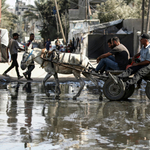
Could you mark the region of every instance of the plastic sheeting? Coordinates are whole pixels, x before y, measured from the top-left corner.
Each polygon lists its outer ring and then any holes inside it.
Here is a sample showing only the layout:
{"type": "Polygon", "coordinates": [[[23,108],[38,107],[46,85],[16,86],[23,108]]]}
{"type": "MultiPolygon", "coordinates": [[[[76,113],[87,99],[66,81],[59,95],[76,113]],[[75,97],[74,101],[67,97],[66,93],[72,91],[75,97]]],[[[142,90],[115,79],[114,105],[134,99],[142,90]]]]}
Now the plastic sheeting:
{"type": "Polygon", "coordinates": [[[0,27],[0,62],[8,62],[7,55],[7,47],[9,42],[8,31],[7,29],[1,29],[0,27]]]}
{"type": "Polygon", "coordinates": [[[99,56],[110,51],[110,49],[107,44],[108,39],[109,39],[115,36],[119,37],[121,43],[125,46],[126,46],[130,53],[131,58],[133,55],[133,34],[126,34],[104,35],[94,34],[92,35],[88,35],[88,57],[91,58],[95,59],[99,56]]]}
{"type": "Polygon", "coordinates": [[[6,29],[1,29],[0,27],[0,31],[1,43],[2,44],[6,46],[8,46],[9,40],[8,34],[8,30],[6,29]]]}

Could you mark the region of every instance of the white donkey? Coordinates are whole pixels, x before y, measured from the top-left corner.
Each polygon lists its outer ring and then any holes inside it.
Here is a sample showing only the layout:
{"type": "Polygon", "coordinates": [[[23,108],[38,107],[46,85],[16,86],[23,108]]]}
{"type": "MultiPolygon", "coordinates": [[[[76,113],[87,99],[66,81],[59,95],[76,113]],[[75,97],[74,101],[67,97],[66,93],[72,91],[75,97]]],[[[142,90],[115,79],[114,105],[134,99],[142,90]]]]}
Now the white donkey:
{"type": "Polygon", "coordinates": [[[91,74],[87,72],[87,71],[91,65],[90,61],[89,60],[86,56],[79,54],[65,53],[61,53],[57,51],[54,50],[52,56],[53,54],[53,58],[48,61],[44,61],[44,65],[43,63],[43,59],[41,57],[42,51],[44,50],[37,48],[33,48],[35,49],[28,49],[28,52],[23,53],[23,57],[21,63],[21,68],[24,70],[30,63],[33,59],[36,62],[41,65],[43,64],[43,67],[47,73],[43,81],[44,86],[45,86],[45,82],[53,75],[55,79],[56,84],[55,89],[56,98],[58,98],[60,94],[59,81],[57,73],[66,74],[73,74],[78,81],[80,82],[80,86],[79,90],[75,96],[73,97],[74,101],[77,97],[79,97],[82,90],[85,84],[82,78],[81,77],[81,73],[87,78],[93,82],[97,87],[99,89],[100,95],[99,99],[102,99],[102,95],[99,87],[98,84],[97,80],[93,78],[91,74]]]}

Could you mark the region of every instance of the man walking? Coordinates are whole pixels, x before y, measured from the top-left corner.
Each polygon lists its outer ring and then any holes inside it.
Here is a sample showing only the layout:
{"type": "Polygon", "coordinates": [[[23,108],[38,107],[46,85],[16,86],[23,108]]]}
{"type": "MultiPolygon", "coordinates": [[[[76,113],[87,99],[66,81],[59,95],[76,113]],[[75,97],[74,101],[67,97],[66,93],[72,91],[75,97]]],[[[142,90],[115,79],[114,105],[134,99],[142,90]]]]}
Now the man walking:
{"type": "MultiPolygon", "coordinates": [[[[31,77],[31,73],[34,68],[35,68],[34,62],[32,59],[32,61],[28,67],[28,70],[25,72],[23,74],[27,80],[33,80],[31,77]]],[[[30,35],[30,38],[27,44],[27,48],[29,48],[29,47],[33,49],[32,41],[34,40],[34,35],[32,32],[30,35]]]]}
{"type": "Polygon", "coordinates": [[[20,76],[20,74],[18,68],[19,66],[17,60],[18,53],[18,49],[20,49],[22,51],[24,51],[24,49],[21,49],[19,46],[17,41],[19,34],[17,33],[13,33],[13,39],[10,40],[8,47],[10,51],[12,62],[11,66],[2,74],[5,76],[9,76],[7,74],[11,69],[15,67],[18,78],[19,79],[20,79],[24,76],[20,76]]]}

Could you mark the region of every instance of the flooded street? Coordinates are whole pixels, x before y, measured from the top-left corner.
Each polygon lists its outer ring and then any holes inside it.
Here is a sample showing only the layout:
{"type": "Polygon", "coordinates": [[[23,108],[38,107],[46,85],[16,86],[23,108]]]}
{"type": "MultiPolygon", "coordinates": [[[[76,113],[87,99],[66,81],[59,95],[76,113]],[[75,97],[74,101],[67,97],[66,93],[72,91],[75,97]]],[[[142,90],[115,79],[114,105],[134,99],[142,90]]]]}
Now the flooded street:
{"type": "Polygon", "coordinates": [[[141,88],[135,91],[131,98],[125,101],[110,101],[104,97],[103,101],[99,101],[99,95],[97,90],[90,82],[86,82],[86,85],[80,96],[77,100],[72,100],[73,94],[74,96],[79,86],[79,82],[74,82],[60,83],[61,91],[60,100],[54,100],[54,83],[48,82],[46,86],[47,90],[45,91],[41,83],[30,82],[24,83],[7,83],[1,82],[0,85],[0,149],[3,150],[58,150],[77,150],[75,149],[84,150],[95,150],[104,149],[102,150],[113,149],[142,150],[142,149],[146,150],[150,149],[150,102],[146,96],[144,91],[145,83],[143,83],[141,88]]]}

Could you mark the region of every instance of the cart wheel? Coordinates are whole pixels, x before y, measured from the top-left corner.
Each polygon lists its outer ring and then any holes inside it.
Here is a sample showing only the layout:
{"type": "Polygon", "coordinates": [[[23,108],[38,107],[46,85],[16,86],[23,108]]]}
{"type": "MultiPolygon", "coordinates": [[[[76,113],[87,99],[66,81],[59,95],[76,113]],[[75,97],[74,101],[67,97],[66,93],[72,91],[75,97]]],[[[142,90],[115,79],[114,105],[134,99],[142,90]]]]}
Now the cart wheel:
{"type": "Polygon", "coordinates": [[[107,98],[110,100],[121,100],[123,97],[125,93],[125,86],[122,80],[119,80],[119,82],[117,85],[112,79],[108,79],[104,84],[103,89],[104,94],[106,97],[107,98]]]}
{"type": "Polygon", "coordinates": [[[135,89],[135,85],[133,84],[132,86],[131,84],[127,90],[125,90],[125,95],[124,93],[123,99],[127,99],[133,94],[135,89]]]}
{"type": "Polygon", "coordinates": [[[150,100],[150,81],[147,81],[147,84],[145,90],[146,95],[150,100]]]}

